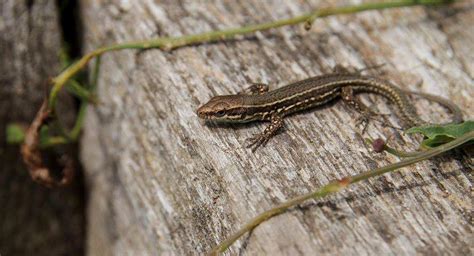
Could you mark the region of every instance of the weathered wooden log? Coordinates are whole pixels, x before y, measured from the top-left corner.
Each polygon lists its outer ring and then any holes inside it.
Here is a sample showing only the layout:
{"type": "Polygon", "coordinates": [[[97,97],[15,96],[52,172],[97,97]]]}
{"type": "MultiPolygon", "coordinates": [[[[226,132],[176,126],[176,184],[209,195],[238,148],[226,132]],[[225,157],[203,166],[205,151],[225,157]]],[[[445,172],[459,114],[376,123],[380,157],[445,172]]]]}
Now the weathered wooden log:
{"type": "MultiPolygon", "coordinates": [[[[283,201],[321,186],[332,180],[398,161],[396,157],[372,152],[364,143],[363,137],[384,138],[400,133],[400,124],[391,105],[379,96],[363,96],[363,100],[383,113],[390,113],[387,125],[372,121],[365,136],[360,136],[354,124],[358,113],[341,102],[288,118],[284,133],[271,139],[267,146],[253,153],[245,147],[245,139],[265,128],[263,124],[216,126],[203,124],[196,116],[195,109],[215,95],[236,93],[253,82],[265,82],[275,87],[330,71],[335,64],[363,67],[386,63],[382,69],[367,72],[385,78],[406,89],[441,95],[457,103],[463,110],[466,118],[474,118],[472,78],[474,74],[473,35],[467,28],[473,24],[474,12],[473,3],[464,2],[436,8],[418,7],[366,12],[354,15],[331,17],[317,20],[308,33],[300,26],[284,27],[229,41],[185,47],[169,52],[158,50],[137,51],[128,49],[103,56],[98,91],[101,104],[89,109],[81,153],[90,194],[87,251],[93,255],[116,254],[184,255],[205,253],[259,213],[283,201]]],[[[265,222],[230,248],[230,254],[259,255],[370,254],[446,254],[461,255],[469,253],[472,241],[472,155],[458,151],[360,184],[327,199],[307,204],[265,222]]],[[[100,46],[161,36],[179,36],[270,21],[295,16],[326,5],[317,1],[211,1],[207,2],[105,1],[83,0],[82,5],[85,43],[88,51],[100,46]]],[[[417,111],[426,121],[443,122],[449,121],[449,114],[438,105],[413,97],[417,111]]],[[[390,143],[399,148],[414,149],[420,137],[395,136],[390,143]]],[[[331,5],[348,3],[331,1],[331,5]]]]}

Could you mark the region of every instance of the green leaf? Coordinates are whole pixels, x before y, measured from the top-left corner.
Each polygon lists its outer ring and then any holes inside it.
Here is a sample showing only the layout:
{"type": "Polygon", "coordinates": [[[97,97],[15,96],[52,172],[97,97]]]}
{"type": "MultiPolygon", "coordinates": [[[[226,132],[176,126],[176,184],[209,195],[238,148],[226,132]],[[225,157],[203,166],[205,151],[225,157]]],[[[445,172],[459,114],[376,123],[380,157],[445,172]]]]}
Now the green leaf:
{"type": "Polygon", "coordinates": [[[437,125],[430,125],[417,127],[413,127],[406,131],[406,133],[419,133],[423,134],[426,138],[422,141],[421,146],[423,148],[432,148],[448,142],[453,140],[471,131],[474,131],[474,121],[466,121],[459,124],[437,125]]]}
{"type": "Polygon", "coordinates": [[[25,131],[23,127],[17,124],[9,124],[7,125],[6,134],[6,139],[8,144],[19,144],[23,142],[25,137],[25,131]]]}

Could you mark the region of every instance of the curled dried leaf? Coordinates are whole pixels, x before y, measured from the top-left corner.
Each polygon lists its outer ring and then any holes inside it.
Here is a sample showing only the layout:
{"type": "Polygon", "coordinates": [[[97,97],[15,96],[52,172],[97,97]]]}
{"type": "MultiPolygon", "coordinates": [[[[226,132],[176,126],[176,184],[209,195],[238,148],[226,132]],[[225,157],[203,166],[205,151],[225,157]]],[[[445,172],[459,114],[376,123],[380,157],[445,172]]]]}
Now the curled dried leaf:
{"type": "Polygon", "coordinates": [[[48,107],[48,103],[45,99],[40,109],[36,115],[32,123],[26,132],[24,142],[21,147],[21,154],[33,180],[47,187],[66,186],[72,181],[74,174],[73,160],[65,155],[59,160],[64,167],[62,178],[58,180],[52,177],[51,173],[48,167],[44,164],[39,146],[40,142],[39,134],[41,126],[46,123],[50,116],[51,112],[48,107]]]}

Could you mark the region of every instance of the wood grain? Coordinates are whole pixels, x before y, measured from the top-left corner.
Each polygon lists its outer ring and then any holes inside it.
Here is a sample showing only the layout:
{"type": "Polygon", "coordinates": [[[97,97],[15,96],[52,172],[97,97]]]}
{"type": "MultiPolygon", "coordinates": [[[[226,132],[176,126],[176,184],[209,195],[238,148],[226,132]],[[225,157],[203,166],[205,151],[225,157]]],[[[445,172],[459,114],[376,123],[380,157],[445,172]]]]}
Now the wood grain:
{"type": "MultiPolygon", "coordinates": [[[[170,255],[199,254],[208,251],[255,215],[283,201],[314,189],[332,180],[397,161],[396,157],[370,152],[354,125],[355,111],[340,102],[287,119],[285,132],[271,139],[266,147],[254,153],[244,147],[245,139],[262,130],[265,124],[232,125],[224,126],[206,125],[197,118],[194,110],[214,95],[236,93],[252,82],[265,82],[275,87],[330,71],[335,64],[363,67],[386,62],[384,69],[370,72],[389,79],[403,88],[441,95],[457,103],[463,109],[466,119],[474,116],[473,59],[473,33],[466,28],[474,22],[474,5],[467,1],[437,8],[419,7],[367,12],[355,15],[331,17],[315,21],[311,31],[305,32],[301,26],[285,27],[229,41],[181,48],[168,53],[159,50],[115,52],[104,56],[98,92],[101,104],[89,110],[81,151],[90,195],[88,210],[88,252],[92,255],[131,254],[170,255]]],[[[355,186],[323,201],[312,202],[267,221],[230,248],[230,255],[396,254],[465,255],[472,251],[472,153],[459,151],[355,186]]],[[[163,36],[177,36],[264,22],[295,16],[319,7],[353,3],[357,1],[128,1],[102,1],[82,0],[86,49],[121,42],[163,36]]],[[[447,122],[450,117],[442,107],[413,97],[417,110],[425,120],[447,122]]],[[[400,131],[389,127],[401,125],[395,114],[388,117],[388,125],[372,122],[365,137],[386,138],[400,131]]],[[[363,100],[383,113],[392,113],[394,108],[379,96],[363,96],[363,100]]],[[[420,137],[394,136],[392,145],[412,150],[420,137]]]]}

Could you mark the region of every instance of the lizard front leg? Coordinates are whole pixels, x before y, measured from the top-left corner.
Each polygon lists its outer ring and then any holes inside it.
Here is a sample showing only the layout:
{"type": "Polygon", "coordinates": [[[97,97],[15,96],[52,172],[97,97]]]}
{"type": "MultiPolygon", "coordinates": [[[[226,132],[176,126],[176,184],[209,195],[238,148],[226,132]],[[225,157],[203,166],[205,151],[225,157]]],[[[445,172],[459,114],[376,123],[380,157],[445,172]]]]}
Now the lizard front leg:
{"type": "Polygon", "coordinates": [[[238,93],[238,94],[255,95],[259,95],[265,93],[269,91],[269,86],[268,84],[260,83],[252,83],[249,87],[245,89],[238,93]]]}
{"type": "Polygon", "coordinates": [[[252,148],[252,152],[253,152],[260,146],[265,146],[265,145],[271,137],[272,137],[277,133],[279,129],[283,127],[284,122],[282,117],[277,115],[273,115],[270,120],[271,122],[262,133],[258,134],[256,134],[251,138],[248,139],[247,149],[248,148],[252,148]]]}

